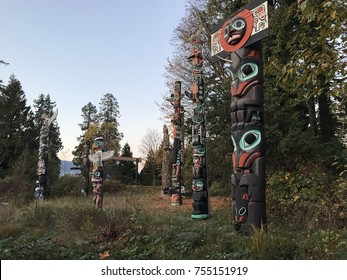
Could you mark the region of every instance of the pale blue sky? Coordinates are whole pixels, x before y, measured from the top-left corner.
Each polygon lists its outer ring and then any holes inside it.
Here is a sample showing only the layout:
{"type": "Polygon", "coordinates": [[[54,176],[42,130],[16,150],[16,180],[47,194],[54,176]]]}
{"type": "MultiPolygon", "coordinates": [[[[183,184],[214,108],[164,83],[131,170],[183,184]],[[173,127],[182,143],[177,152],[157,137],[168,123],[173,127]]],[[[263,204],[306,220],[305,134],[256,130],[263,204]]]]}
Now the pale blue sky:
{"type": "Polygon", "coordinates": [[[170,43],[175,29],[185,13],[186,0],[146,0],[6,0],[0,0],[0,59],[11,64],[7,66],[0,65],[0,77],[6,85],[12,72],[22,84],[29,106],[41,94],[50,94],[52,101],[56,102],[59,113],[57,118],[64,147],[64,153],[60,159],[71,159],[71,152],[77,144],[76,138],[82,133],[77,123],[81,123],[81,108],[90,101],[99,108],[99,101],[104,94],[110,92],[117,98],[121,116],[119,120],[120,130],[124,135],[123,143],[128,142],[135,156],[141,156],[138,151],[138,145],[148,129],[152,127],[161,131],[164,123],[160,120],[160,112],[154,101],[162,101],[162,95],[171,90],[166,88],[163,76],[167,58],[172,57],[174,49],[170,43]]]}

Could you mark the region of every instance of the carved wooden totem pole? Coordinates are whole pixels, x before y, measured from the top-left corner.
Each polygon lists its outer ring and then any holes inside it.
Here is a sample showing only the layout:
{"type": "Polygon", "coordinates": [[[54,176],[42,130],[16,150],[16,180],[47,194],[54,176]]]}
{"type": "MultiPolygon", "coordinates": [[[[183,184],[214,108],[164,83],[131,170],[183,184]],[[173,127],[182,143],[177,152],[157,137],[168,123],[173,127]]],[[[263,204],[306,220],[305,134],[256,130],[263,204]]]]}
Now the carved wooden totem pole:
{"type": "Polygon", "coordinates": [[[228,62],[230,66],[228,71],[232,82],[231,89],[232,100],[231,105],[231,117],[232,121],[231,132],[231,138],[234,149],[232,156],[233,170],[231,179],[232,183],[232,205],[235,229],[241,232],[250,232],[253,227],[259,228],[266,223],[265,184],[265,148],[263,114],[263,65],[261,57],[261,45],[260,40],[268,36],[268,10],[267,1],[261,0],[255,0],[233,15],[229,19],[215,27],[211,36],[212,63],[219,60],[228,62]],[[230,59],[224,59],[229,55],[230,59]]]}
{"type": "Polygon", "coordinates": [[[37,168],[37,172],[38,180],[36,181],[36,185],[34,197],[39,200],[43,200],[47,198],[48,194],[47,176],[48,154],[49,134],[49,130],[50,124],[57,118],[58,111],[56,110],[50,118],[45,114],[41,115],[42,125],[40,130],[39,147],[38,159],[37,168]]]}
{"type": "Polygon", "coordinates": [[[104,171],[103,164],[104,161],[109,160],[114,156],[114,150],[104,152],[104,141],[103,137],[96,137],[92,146],[92,154],[89,155],[89,159],[93,165],[92,176],[91,183],[92,181],[93,203],[97,208],[102,208],[103,202],[103,175],[104,171]]]}
{"type": "Polygon", "coordinates": [[[171,121],[173,125],[173,140],[174,138],[173,147],[173,157],[172,172],[171,205],[175,206],[182,204],[182,197],[181,192],[184,187],[183,172],[182,173],[183,165],[183,154],[181,134],[181,128],[183,124],[182,120],[182,116],[184,113],[183,107],[181,105],[181,81],[175,81],[174,88],[174,92],[171,96],[170,101],[174,108],[174,115],[171,121]]]}
{"type": "Polygon", "coordinates": [[[193,52],[188,58],[192,64],[193,82],[190,93],[186,92],[186,95],[192,100],[193,104],[192,131],[193,161],[192,172],[193,170],[192,183],[192,200],[193,211],[191,217],[195,219],[204,219],[209,217],[209,198],[207,174],[206,157],[206,128],[205,105],[204,105],[206,94],[205,96],[204,81],[202,71],[203,65],[202,42],[198,40],[192,42],[193,46],[193,52]]]}
{"type": "Polygon", "coordinates": [[[90,163],[88,158],[89,154],[89,145],[86,143],[84,146],[84,151],[83,155],[82,166],[81,171],[83,179],[82,180],[82,187],[81,194],[84,196],[88,196],[89,192],[89,175],[90,163]]]}
{"type": "Polygon", "coordinates": [[[163,148],[162,169],[162,191],[165,195],[169,190],[171,186],[171,171],[172,167],[171,160],[171,152],[168,129],[166,125],[164,125],[163,130],[163,148]]]}

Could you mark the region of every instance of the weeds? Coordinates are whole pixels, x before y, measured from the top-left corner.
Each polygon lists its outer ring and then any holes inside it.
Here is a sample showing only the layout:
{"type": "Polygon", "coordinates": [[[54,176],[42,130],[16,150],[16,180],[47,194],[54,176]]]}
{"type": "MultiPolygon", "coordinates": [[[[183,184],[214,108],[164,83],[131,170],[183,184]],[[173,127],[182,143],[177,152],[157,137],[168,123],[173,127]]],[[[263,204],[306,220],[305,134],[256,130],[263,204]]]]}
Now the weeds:
{"type": "Polygon", "coordinates": [[[51,199],[42,203],[35,203],[19,206],[14,203],[0,206],[0,259],[97,259],[101,258],[116,259],[347,259],[347,230],[335,226],[332,217],[328,226],[313,222],[317,217],[314,213],[306,218],[306,223],[298,227],[292,221],[289,225],[273,222],[267,228],[255,229],[250,236],[236,234],[231,228],[230,199],[211,197],[211,203],[213,211],[210,219],[199,221],[190,219],[191,205],[190,199],[185,199],[181,207],[170,207],[170,198],[160,194],[160,188],[139,188],[132,186],[115,194],[105,194],[104,210],[93,208],[90,199],[68,197],[51,199]]]}

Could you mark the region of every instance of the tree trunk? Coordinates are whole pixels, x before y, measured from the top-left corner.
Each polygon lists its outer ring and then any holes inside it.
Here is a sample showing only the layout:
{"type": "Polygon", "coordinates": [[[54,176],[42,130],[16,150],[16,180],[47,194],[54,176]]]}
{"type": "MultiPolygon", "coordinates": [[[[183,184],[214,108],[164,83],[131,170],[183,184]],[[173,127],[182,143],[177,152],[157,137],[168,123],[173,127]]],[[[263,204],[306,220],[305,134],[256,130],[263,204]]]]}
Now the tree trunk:
{"type": "Polygon", "coordinates": [[[332,115],[330,111],[330,101],[328,97],[325,89],[318,97],[319,113],[319,124],[321,135],[322,141],[325,143],[331,141],[334,135],[334,130],[332,118],[332,115]]]}

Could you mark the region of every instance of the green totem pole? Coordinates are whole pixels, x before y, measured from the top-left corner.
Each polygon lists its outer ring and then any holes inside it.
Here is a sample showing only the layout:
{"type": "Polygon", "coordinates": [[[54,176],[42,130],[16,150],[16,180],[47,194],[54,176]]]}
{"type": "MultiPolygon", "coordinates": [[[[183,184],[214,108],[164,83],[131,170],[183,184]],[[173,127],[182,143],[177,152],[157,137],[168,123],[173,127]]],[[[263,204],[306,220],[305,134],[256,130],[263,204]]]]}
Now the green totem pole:
{"type": "Polygon", "coordinates": [[[193,170],[192,183],[192,203],[193,211],[191,217],[195,219],[204,219],[209,217],[209,198],[207,173],[206,156],[206,126],[205,107],[204,103],[206,95],[205,96],[204,82],[202,70],[203,66],[202,42],[198,40],[192,42],[193,46],[193,52],[188,58],[192,64],[193,84],[192,82],[191,92],[186,92],[186,95],[192,100],[193,104],[192,131],[193,161],[192,172],[193,170]]]}
{"type": "Polygon", "coordinates": [[[92,153],[88,157],[90,161],[91,161],[93,165],[92,178],[91,180],[93,189],[92,188],[93,196],[93,204],[98,208],[102,208],[103,204],[103,191],[104,175],[104,171],[103,162],[111,159],[114,155],[114,150],[108,151],[104,151],[104,137],[96,137],[92,145],[92,153]]]}
{"type": "Polygon", "coordinates": [[[41,115],[42,125],[40,130],[39,147],[39,151],[37,167],[37,174],[38,178],[36,182],[36,185],[34,197],[39,200],[43,200],[47,198],[48,194],[47,174],[48,168],[48,154],[49,134],[49,130],[50,124],[57,118],[58,111],[56,110],[50,118],[45,114],[41,115]]]}
{"type": "Polygon", "coordinates": [[[232,82],[231,89],[232,100],[231,105],[231,138],[234,149],[232,156],[233,170],[231,178],[232,190],[232,207],[235,229],[241,232],[250,232],[253,227],[259,228],[266,223],[265,184],[265,154],[263,93],[263,65],[261,57],[261,47],[260,40],[268,36],[268,8],[267,1],[257,0],[252,2],[213,29],[211,39],[212,63],[221,60],[227,62],[229,66],[228,73],[232,82]]]}

